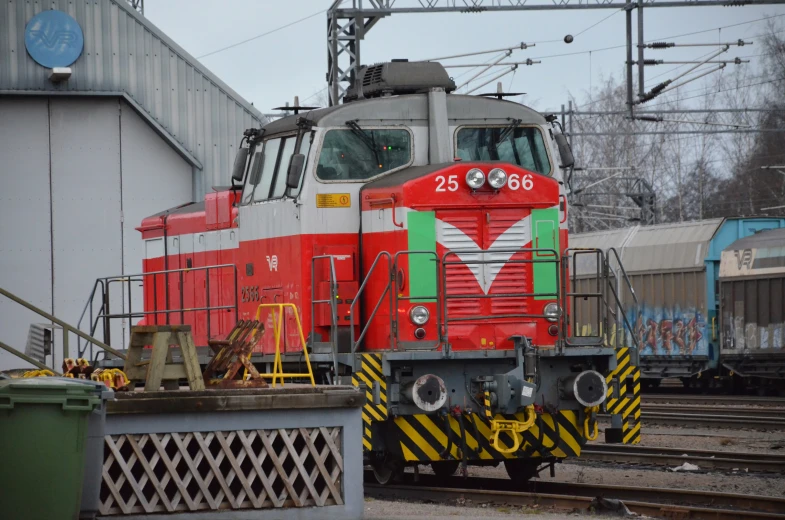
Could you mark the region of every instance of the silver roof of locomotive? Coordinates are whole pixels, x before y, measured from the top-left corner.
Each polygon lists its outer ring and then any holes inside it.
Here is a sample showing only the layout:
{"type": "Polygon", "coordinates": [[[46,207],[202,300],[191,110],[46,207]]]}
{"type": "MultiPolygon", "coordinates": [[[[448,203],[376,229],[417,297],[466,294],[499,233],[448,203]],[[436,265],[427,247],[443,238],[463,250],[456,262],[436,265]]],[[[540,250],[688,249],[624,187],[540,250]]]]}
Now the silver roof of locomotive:
{"type": "MultiPolygon", "coordinates": [[[[417,126],[428,126],[428,103],[426,94],[409,94],[360,100],[327,108],[318,109],[279,119],[264,126],[265,136],[293,132],[298,129],[297,121],[305,121],[314,126],[321,127],[343,127],[348,120],[359,120],[362,124],[386,126],[396,125],[417,126]]],[[[543,115],[530,108],[515,102],[484,97],[450,94],[447,97],[448,120],[451,125],[472,124],[481,121],[485,124],[507,124],[512,119],[520,119],[522,125],[545,125],[546,121],[543,115]]]]}

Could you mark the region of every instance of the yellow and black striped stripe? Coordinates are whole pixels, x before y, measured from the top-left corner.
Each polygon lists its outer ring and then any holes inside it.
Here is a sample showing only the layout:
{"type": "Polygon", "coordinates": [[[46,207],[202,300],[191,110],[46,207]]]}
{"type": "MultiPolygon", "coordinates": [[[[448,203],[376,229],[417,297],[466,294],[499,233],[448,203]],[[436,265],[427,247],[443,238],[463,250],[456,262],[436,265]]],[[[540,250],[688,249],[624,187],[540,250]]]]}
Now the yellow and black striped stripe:
{"type": "Polygon", "coordinates": [[[640,440],[640,405],[640,369],[631,363],[631,348],[624,348],[616,349],[616,366],[606,377],[608,388],[607,400],[605,404],[607,412],[611,414],[620,414],[622,418],[622,438],[624,444],[638,444],[640,440]],[[615,387],[618,387],[618,395],[615,395],[615,387]]]}
{"type": "Polygon", "coordinates": [[[487,420],[491,420],[492,418],[491,401],[490,396],[490,392],[485,390],[484,395],[484,411],[485,417],[487,420]]]}
{"type": "MultiPolygon", "coordinates": [[[[459,420],[454,416],[420,414],[409,416],[397,416],[391,421],[393,426],[390,438],[397,439],[401,457],[407,462],[423,462],[462,458],[461,447],[464,441],[467,449],[466,458],[470,460],[500,460],[527,457],[553,457],[562,458],[579,455],[585,440],[581,433],[579,413],[574,411],[561,411],[554,415],[544,413],[527,432],[522,433],[524,441],[519,450],[513,453],[500,453],[490,445],[491,434],[490,421],[480,413],[463,414],[463,439],[459,420]]],[[[510,433],[502,432],[499,441],[503,448],[512,447],[513,441],[510,433]]],[[[523,412],[513,415],[496,415],[494,419],[508,419],[525,420],[523,412]]]]}
{"type": "Polygon", "coordinates": [[[364,452],[373,450],[372,433],[372,423],[385,421],[388,417],[387,400],[387,386],[382,368],[382,354],[377,354],[358,354],[359,368],[352,376],[352,384],[358,388],[362,383],[366,388],[365,392],[366,398],[362,413],[363,423],[363,442],[364,452]],[[379,394],[379,404],[374,404],[374,383],[378,384],[379,394]]]}

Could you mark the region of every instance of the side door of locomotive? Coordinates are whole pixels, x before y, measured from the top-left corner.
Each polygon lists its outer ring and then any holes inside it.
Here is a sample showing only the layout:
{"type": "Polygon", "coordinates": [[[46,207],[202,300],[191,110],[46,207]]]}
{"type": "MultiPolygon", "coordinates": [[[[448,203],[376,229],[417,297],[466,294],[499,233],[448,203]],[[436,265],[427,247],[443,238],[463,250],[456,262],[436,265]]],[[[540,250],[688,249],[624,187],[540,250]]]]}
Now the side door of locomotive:
{"type": "MultiPolygon", "coordinates": [[[[255,317],[261,304],[290,303],[300,306],[300,301],[290,301],[289,294],[300,294],[302,256],[300,251],[301,223],[298,206],[294,199],[299,189],[287,188],[286,179],[292,157],[295,153],[303,153],[307,156],[311,134],[303,131],[269,137],[255,152],[241,200],[239,215],[241,245],[238,266],[239,276],[241,316],[246,319],[255,317]]],[[[300,349],[299,338],[293,313],[286,309],[285,314],[282,350],[292,351],[300,349]]],[[[260,312],[260,317],[269,333],[264,335],[260,349],[266,353],[273,353],[275,348],[273,330],[273,307],[263,307],[260,312]]]]}

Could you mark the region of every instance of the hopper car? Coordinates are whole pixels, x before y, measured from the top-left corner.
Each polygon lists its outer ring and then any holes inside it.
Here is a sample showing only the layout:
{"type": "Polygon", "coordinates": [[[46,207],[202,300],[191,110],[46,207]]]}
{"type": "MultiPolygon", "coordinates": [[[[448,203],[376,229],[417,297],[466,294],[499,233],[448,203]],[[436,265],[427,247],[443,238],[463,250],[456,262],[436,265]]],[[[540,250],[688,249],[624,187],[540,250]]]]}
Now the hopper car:
{"type": "MultiPolygon", "coordinates": [[[[727,321],[721,309],[723,298],[721,291],[721,263],[726,255],[725,249],[738,240],[747,240],[769,231],[785,228],[785,219],[776,217],[711,218],[703,221],[631,227],[622,229],[576,234],[571,237],[571,246],[598,247],[606,251],[612,248],[618,252],[635,294],[621,286],[619,296],[633,326],[633,332],[623,331],[622,335],[632,335],[639,346],[643,387],[657,387],[664,378],[679,378],[685,387],[694,389],[755,387],[758,382],[741,376],[744,371],[736,371],[734,375],[723,357],[728,344],[727,321]]],[[[588,284],[594,279],[596,270],[592,262],[578,262],[576,275],[580,284],[588,284]]],[[[619,278],[618,270],[612,276],[619,278]]]]}

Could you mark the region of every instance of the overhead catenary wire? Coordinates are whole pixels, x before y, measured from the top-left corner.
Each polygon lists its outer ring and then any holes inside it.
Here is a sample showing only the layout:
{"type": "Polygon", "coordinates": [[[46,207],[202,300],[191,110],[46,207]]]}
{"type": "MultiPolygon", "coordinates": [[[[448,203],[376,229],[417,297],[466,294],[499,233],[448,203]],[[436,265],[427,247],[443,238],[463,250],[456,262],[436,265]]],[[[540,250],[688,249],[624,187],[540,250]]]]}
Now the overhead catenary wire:
{"type": "MultiPolygon", "coordinates": [[[[202,59],[239,46],[264,37],[287,28],[325,13],[329,10],[329,8],[320,10],[309,15],[260,34],[215,50],[199,56],[197,56],[197,59],[202,59]]],[[[347,0],[342,0],[341,3],[345,2],[347,0]]]]}

